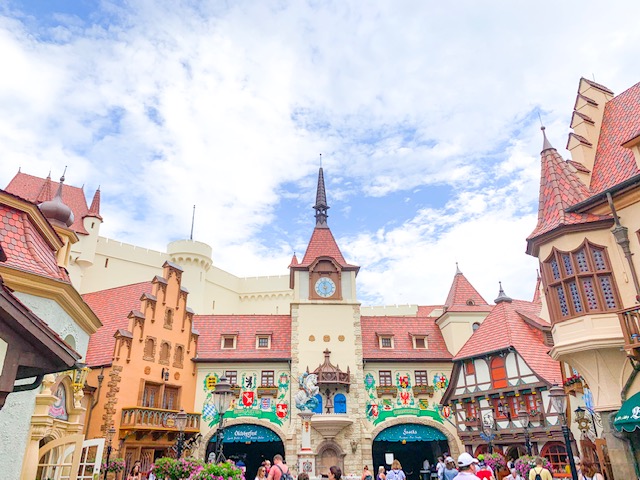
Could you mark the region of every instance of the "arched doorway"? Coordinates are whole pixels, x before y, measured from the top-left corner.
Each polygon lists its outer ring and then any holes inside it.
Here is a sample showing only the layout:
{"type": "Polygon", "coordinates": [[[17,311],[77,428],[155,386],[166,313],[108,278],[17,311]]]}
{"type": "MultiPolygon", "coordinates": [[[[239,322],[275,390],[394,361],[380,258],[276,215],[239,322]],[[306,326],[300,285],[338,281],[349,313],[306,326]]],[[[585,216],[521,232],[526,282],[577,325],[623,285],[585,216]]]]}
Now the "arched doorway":
{"type": "Polygon", "coordinates": [[[325,440],[317,447],[316,462],[316,473],[318,476],[323,475],[328,475],[330,467],[334,465],[339,467],[344,470],[344,458],[346,454],[338,444],[333,440],[325,440]]]}
{"type": "MultiPolygon", "coordinates": [[[[254,478],[261,463],[266,459],[272,460],[274,455],[278,454],[285,455],[284,445],[280,437],[272,430],[263,426],[251,424],[239,424],[225,427],[224,432],[223,444],[224,454],[227,459],[244,462],[246,469],[245,478],[254,478]]],[[[213,436],[207,446],[205,459],[212,462],[215,455],[215,436],[213,436]]]]}
{"type": "Polygon", "coordinates": [[[375,438],[373,442],[373,458],[375,470],[379,466],[384,466],[388,469],[391,465],[387,462],[391,457],[400,461],[408,480],[419,480],[425,458],[432,464],[436,461],[437,457],[450,451],[447,438],[440,430],[427,425],[407,423],[393,426],[382,430],[375,438]]]}

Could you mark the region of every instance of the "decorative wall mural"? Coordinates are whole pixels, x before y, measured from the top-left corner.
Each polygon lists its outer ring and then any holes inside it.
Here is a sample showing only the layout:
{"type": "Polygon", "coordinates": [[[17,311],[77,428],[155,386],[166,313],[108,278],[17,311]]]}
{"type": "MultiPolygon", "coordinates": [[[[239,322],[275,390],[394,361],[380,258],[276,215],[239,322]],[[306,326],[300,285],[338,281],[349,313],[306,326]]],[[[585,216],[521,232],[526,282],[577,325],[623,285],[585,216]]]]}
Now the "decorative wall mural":
{"type": "MultiPolygon", "coordinates": [[[[278,372],[278,384],[272,390],[277,393],[273,396],[270,392],[261,393],[258,383],[258,372],[252,371],[246,371],[241,374],[239,385],[236,389],[238,395],[233,398],[224,418],[250,417],[267,420],[281,426],[289,414],[289,404],[287,400],[290,384],[289,375],[285,372],[278,372]]],[[[202,417],[211,429],[219,422],[219,414],[215,407],[213,394],[215,387],[221,376],[219,372],[213,372],[204,377],[203,388],[206,394],[202,408],[202,417]]]]}
{"type": "Polygon", "coordinates": [[[444,373],[436,373],[434,376],[433,381],[433,385],[436,391],[445,391],[449,384],[449,381],[444,373]]]}
{"type": "Polygon", "coordinates": [[[366,411],[366,417],[374,426],[388,419],[400,416],[408,416],[429,417],[443,424],[443,419],[440,414],[438,403],[429,398],[418,398],[424,395],[416,396],[414,393],[410,374],[397,372],[395,380],[396,385],[390,389],[395,393],[388,394],[389,387],[384,387],[384,394],[379,397],[375,379],[373,373],[367,373],[364,379],[365,389],[368,397],[366,411]]]}
{"type": "Polygon", "coordinates": [[[49,416],[61,420],[68,421],[68,415],[66,403],[66,389],[62,383],[60,383],[57,388],[55,395],[57,399],[54,404],[49,407],[49,416]]]}

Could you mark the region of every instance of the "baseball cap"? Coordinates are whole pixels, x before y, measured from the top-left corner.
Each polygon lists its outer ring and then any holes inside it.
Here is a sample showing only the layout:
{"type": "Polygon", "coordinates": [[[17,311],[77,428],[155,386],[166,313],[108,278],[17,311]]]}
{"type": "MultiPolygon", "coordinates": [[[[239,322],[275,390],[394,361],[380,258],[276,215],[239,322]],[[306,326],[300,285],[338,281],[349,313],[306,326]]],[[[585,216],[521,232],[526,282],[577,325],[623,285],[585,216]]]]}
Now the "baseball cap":
{"type": "Polygon", "coordinates": [[[473,457],[469,454],[469,453],[465,452],[458,457],[458,466],[462,467],[471,465],[473,463],[477,464],[478,463],[479,463],[477,459],[473,457]]]}
{"type": "Polygon", "coordinates": [[[445,458],[445,462],[454,462],[454,459],[452,457],[448,456],[445,458]]]}

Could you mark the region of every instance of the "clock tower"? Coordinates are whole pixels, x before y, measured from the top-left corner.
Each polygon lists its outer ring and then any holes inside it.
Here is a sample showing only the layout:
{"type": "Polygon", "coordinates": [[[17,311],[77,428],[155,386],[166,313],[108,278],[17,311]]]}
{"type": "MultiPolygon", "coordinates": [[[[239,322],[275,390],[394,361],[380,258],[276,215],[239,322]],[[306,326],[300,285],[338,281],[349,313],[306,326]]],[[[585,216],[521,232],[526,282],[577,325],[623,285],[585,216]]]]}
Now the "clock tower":
{"type": "MultiPolygon", "coordinates": [[[[319,167],[316,200],[314,207],[316,223],[303,259],[299,263],[295,254],[290,265],[290,285],[294,293],[291,308],[292,336],[291,340],[292,378],[297,379],[303,372],[312,372],[323,362],[330,351],[332,364],[344,372],[349,372],[347,381],[342,383],[319,381],[321,412],[312,418],[312,445],[322,446],[316,454],[316,464],[323,472],[323,451],[329,450],[346,454],[344,447],[353,438],[360,438],[361,418],[365,411],[360,314],[360,305],[356,297],[356,276],[360,267],[348,263],[343,256],[327,223],[329,207],[327,203],[323,169],[319,167]],[[346,412],[353,423],[339,428],[336,436],[327,436],[326,424],[332,422],[334,398],[346,399],[346,412]]],[[[357,454],[346,455],[341,466],[349,471],[359,470],[365,459],[360,448],[357,454]]],[[[293,431],[297,434],[301,431],[302,425],[297,421],[293,431]]],[[[344,425],[344,416],[337,415],[337,425],[344,425]]]]}

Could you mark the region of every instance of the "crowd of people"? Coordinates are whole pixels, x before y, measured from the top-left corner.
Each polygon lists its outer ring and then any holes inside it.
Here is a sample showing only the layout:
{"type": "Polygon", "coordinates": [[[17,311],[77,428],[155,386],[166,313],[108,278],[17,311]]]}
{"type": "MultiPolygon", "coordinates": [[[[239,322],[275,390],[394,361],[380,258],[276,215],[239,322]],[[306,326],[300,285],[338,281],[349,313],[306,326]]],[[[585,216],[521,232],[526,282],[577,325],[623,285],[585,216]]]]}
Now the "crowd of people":
{"type": "MultiPolygon", "coordinates": [[[[497,474],[484,460],[482,454],[475,458],[470,453],[464,452],[456,460],[447,454],[439,457],[437,463],[432,466],[425,461],[425,471],[433,472],[433,480],[457,480],[497,480],[497,474]]],[[[273,460],[273,466],[269,460],[265,460],[259,468],[254,480],[293,480],[288,467],[284,462],[282,455],[277,454],[273,460]]],[[[527,479],[523,478],[517,471],[512,462],[508,463],[509,474],[503,480],[553,480],[553,475],[544,465],[544,459],[536,456],[535,467],[530,470],[527,479]]],[[[578,480],[604,480],[603,475],[598,472],[597,465],[590,461],[581,461],[580,457],[575,457],[574,462],[578,472],[578,480]]],[[[375,480],[407,480],[399,460],[395,459],[392,463],[391,468],[387,471],[384,466],[380,466],[375,476],[375,480]]],[[[331,466],[327,475],[329,480],[342,480],[342,470],[336,466],[331,466]]],[[[360,480],[374,480],[373,474],[368,466],[364,466],[360,480]]],[[[297,480],[309,480],[308,473],[302,472],[297,475],[297,480]]],[[[138,480],[134,477],[128,480],[138,480]]]]}

